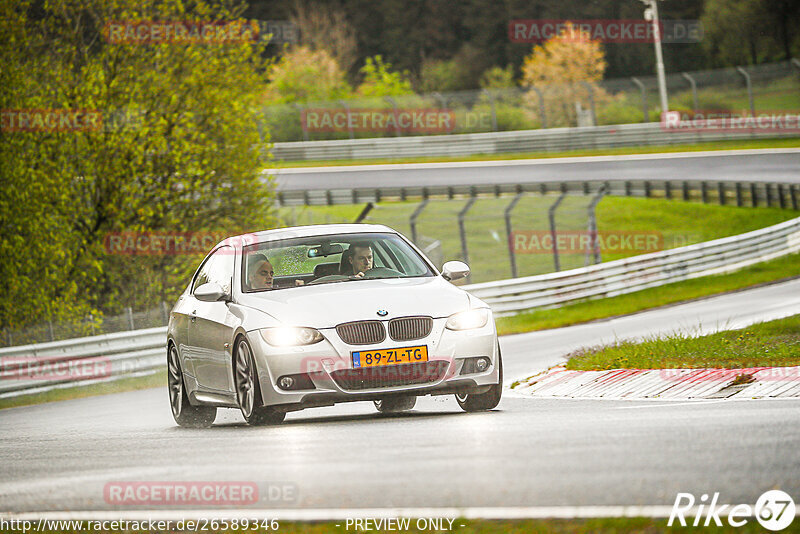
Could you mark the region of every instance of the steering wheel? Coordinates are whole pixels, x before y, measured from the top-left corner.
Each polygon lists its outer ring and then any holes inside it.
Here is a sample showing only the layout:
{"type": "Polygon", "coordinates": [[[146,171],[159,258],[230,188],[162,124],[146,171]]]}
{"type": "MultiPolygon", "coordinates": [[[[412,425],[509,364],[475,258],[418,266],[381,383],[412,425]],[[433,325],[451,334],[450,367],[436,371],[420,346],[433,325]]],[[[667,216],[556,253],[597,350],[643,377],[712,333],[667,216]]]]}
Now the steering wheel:
{"type": "Polygon", "coordinates": [[[312,281],[307,283],[306,285],[312,285],[332,282],[350,279],[350,276],[341,275],[337,275],[329,275],[318,278],[312,281]]]}
{"type": "Polygon", "coordinates": [[[402,277],[403,273],[393,269],[385,267],[375,267],[364,272],[364,278],[387,278],[402,277]]]}

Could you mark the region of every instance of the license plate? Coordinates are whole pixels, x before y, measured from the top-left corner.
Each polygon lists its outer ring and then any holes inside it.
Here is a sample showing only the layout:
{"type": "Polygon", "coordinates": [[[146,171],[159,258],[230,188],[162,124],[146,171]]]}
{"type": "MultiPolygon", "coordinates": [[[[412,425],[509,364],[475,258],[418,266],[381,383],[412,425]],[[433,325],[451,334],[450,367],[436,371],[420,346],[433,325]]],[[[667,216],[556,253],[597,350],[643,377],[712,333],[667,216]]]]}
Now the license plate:
{"type": "Polygon", "coordinates": [[[420,346],[351,352],[352,358],[353,368],[374,367],[379,366],[399,364],[424,362],[428,361],[427,345],[420,346]]]}

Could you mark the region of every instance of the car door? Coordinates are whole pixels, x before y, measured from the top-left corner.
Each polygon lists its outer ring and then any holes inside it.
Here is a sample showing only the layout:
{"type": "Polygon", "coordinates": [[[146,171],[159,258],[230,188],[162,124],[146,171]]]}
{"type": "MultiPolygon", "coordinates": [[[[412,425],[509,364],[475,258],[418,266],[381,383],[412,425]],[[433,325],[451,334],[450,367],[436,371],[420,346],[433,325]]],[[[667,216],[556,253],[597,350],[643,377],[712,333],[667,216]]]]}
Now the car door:
{"type": "MultiPolygon", "coordinates": [[[[224,301],[210,302],[201,301],[192,295],[192,309],[188,330],[188,342],[191,348],[193,368],[200,389],[218,392],[234,392],[230,370],[230,348],[225,345],[230,342],[235,325],[236,317],[229,313],[228,303],[224,301]]],[[[204,267],[204,279],[193,284],[192,293],[204,283],[216,283],[230,295],[232,284],[235,248],[228,246],[218,248],[207,261],[204,267]]]]}

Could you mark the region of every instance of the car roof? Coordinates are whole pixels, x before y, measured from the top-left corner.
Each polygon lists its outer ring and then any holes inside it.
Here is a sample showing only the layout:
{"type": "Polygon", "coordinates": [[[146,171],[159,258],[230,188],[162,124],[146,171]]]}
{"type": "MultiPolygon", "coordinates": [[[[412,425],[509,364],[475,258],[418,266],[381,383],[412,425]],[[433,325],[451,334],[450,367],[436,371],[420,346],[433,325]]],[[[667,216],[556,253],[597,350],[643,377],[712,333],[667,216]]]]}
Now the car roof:
{"type": "Polygon", "coordinates": [[[289,238],[321,236],[340,234],[349,234],[383,232],[398,233],[389,226],[373,224],[350,224],[327,224],[290,227],[267,230],[228,237],[219,244],[226,243],[252,244],[289,238]]]}

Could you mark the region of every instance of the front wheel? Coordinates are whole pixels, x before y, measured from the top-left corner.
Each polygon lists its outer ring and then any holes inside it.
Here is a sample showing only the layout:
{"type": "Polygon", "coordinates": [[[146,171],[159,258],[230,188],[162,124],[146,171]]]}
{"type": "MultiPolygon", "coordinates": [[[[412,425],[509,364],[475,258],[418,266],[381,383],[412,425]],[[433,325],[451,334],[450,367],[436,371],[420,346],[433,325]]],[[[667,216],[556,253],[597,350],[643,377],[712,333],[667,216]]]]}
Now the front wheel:
{"type": "Polygon", "coordinates": [[[277,424],[283,421],[286,414],[271,407],[262,406],[259,384],[253,356],[249,345],[245,339],[241,338],[237,343],[236,356],[235,381],[238,403],[243,416],[249,425],[262,425],[277,424]]]}
{"type": "Polygon", "coordinates": [[[390,397],[383,399],[373,401],[377,410],[382,413],[396,413],[412,409],[416,403],[416,396],[407,396],[403,397],[390,397]]]}
{"type": "Polygon", "coordinates": [[[175,345],[169,344],[167,363],[168,369],[168,385],[171,409],[174,419],[179,426],[193,428],[206,428],[211,426],[215,419],[217,411],[216,407],[202,406],[192,406],[189,402],[184,383],[178,352],[175,345]]]}
{"type": "Polygon", "coordinates": [[[459,405],[464,411],[469,412],[484,411],[493,409],[498,405],[501,398],[503,385],[503,373],[502,360],[498,344],[497,353],[497,362],[499,373],[498,383],[492,386],[487,392],[480,394],[456,394],[455,396],[459,405]]]}

